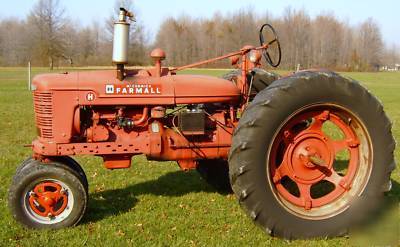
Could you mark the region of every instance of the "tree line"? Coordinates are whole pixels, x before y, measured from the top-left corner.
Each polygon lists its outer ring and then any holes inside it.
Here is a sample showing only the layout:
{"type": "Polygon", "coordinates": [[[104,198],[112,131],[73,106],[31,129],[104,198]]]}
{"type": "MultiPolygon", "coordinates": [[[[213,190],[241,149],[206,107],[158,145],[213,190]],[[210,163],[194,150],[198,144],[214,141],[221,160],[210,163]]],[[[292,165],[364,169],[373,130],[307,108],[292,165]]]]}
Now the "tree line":
{"type": "MultiPolygon", "coordinates": [[[[263,23],[271,23],[278,34],[282,50],[282,59],[281,68],[294,69],[299,65],[303,68],[318,67],[323,67],[342,70],[357,70],[361,71],[378,69],[382,65],[394,64],[399,58],[399,54],[395,46],[391,47],[386,47],[382,38],[380,27],[374,19],[369,18],[354,27],[347,22],[340,20],[331,13],[321,14],[313,18],[304,10],[295,10],[287,7],[281,16],[275,17],[268,13],[261,16],[255,16],[253,10],[249,8],[227,15],[215,14],[211,19],[198,19],[187,16],[182,16],[178,18],[169,18],[162,23],[156,38],[156,45],[164,47],[168,55],[169,62],[175,65],[179,65],[220,55],[237,49],[247,44],[259,45],[258,34],[259,29],[263,23]]],[[[227,64],[220,64],[221,67],[227,64]]]]}
{"type": "MultiPolygon", "coordinates": [[[[156,46],[166,50],[168,66],[176,66],[214,57],[236,50],[247,44],[258,45],[258,29],[264,23],[271,23],[277,31],[282,49],[282,69],[294,69],[300,64],[301,68],[322,67],[335,69],[360,71],[377,69],[383,65],[391,65],[399,62],[399,54],[396,46],[389,47],[385,46],[379,26],[375,20],[370,18],[355,26],[339,19],[333,13],[324,13],[312,18],[305,10],[294,10],[288,6],[278,18],[267,12],[262,15],[255,15],[252,8],[243,9],[231,14],[216,13],[210,18],[194,18],[183,15],[177,18],[167,18],[162,22],[153,42],[149,39],[144,25],[139,21],[131,26],[129,58],[131,65],[150,65],[149,51],[156,46]]],[[[110,11],[109,17],[85,26],[67,17],[67,13],[59,0],[39,0],[24,19],[9,18],[0,20],[0,66],[22,66],[31,61],[34,66],[86,66],[111,65],[113,22],[116,18],[120,6],[135,10],[131,0],[116,0],[114,9],[110,11]]],[[[227,67],[228,63],[222,62],[210,66],[227,67]]]]}

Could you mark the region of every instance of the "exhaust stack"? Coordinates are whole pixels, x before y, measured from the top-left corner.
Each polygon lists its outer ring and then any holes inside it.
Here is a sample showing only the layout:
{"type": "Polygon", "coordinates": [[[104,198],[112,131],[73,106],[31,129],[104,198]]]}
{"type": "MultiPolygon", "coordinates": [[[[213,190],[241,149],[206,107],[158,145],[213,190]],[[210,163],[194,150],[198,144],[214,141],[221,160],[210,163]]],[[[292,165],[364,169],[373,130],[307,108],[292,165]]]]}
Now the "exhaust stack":
{"type": "Polygon", "coordinates": [[[134,21],[133,17],[134,17],[132,13],[123,8],[120,8],[119,17],[118,21],[114,23],[113,49],[113,54],[112,58],[113,64],[117,64],[117,77],[119,80],[123,80],[125,76],[124,69],[124,65],[128,63],[128,55],[129,37],[130,21],[134,21]]]}

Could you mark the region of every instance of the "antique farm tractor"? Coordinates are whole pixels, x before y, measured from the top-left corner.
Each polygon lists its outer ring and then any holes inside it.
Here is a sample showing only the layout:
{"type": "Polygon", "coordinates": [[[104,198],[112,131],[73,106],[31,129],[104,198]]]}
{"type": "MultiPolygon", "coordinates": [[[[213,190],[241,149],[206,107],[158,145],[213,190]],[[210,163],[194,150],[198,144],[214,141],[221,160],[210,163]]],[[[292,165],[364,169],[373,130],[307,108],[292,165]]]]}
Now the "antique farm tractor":
{"type": "Polygon", "coordinates": [[[128,38],[131,13],[121,7],[119,19],[114,26],[113,61],[117,70],[37,75],[31,84],[38,137],[30,144],[33,154],[18,167],[9,191],[9,207],[16,220],[28,227],[56,229],[76,225],[84,215],[88,199],[88,182],[83,169],[70,155],[95,155],[103,158],[105,167],[109,169],[130,168],[132,156],[143,154],[150,160],[177,162],[182,170],[196,169],[205,180],[219,189],[232,189],[247,214],[269,234],[286,238],[304,238],[344,235],[351,224],[367,218],[380,196],[391,187],[390,175],[395,166],[393,152],[396,145],[391,133],[391,124],[380,102],[357,82],[327,70],[298,71],[282,78],[260,68],[263,56],[271,66],[278,67],[281,57],[280,43],[274,30],[270,24],[263,25],[260,31],[260,47],[246,46],[238,51],[210,60],[175,68],[162,67],[162,61],[167,56],[160,48],[150,52],[156,66],[149,69],[128,69],[123,66],[127,63],[128,38]],[[177,74],[177,71],[205,64],[228,58],[236,69],[221,78],[206,76],[177,74]]]}

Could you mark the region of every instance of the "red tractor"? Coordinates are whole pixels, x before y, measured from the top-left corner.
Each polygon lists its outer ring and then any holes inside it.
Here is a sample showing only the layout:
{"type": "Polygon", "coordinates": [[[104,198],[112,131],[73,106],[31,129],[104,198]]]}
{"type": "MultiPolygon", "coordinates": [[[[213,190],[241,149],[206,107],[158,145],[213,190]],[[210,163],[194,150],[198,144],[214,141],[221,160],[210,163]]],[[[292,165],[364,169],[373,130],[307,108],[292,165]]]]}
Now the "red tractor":
{"type": "Polygon", "coordinates": [[[197,169],[205,180],[220,189],[232,189],[247,214],[269,234],[290,239],[294,238],[329,237],[343,235],[352,223],[367,218],[374,206],[376,198],[391,188],[390,175],[395,166],[394,155],[395,142],[391,133],[391,124],[379,100],[357,82],[327,70],[314,70],[300,71],[281,78],[260,68],[262,56],[271,66],[279,66],[281,55],[279,41],[271,25],[265,24],[260,31],[260,47],[246,46],[236,52],[213,59],[177,68],[162,67],[161,61],[167,56],[160,48],[150,52],[156,66],[149,69],[126,69],[130,11],[121,8],[119,18],[114,27],[113,61],[117,70],[37,75],[31,84],[38,137],[31,143],[33,154],[18,167],[9,191],[9,205],[14,218],[27,227],[56,229],[76,225],[84,215],[88,199],[88,183],[83,168],[70,156],[87,154],[103,157],[105,168],[112,169],[130,168],[133,155],[145,154],[149,160],[166,161],[177,161],[182,170],[197,169]],[[236,69],[221,78],[206,76],[176,74],[180,70],[197,66],[227,58],[236,69]]]}

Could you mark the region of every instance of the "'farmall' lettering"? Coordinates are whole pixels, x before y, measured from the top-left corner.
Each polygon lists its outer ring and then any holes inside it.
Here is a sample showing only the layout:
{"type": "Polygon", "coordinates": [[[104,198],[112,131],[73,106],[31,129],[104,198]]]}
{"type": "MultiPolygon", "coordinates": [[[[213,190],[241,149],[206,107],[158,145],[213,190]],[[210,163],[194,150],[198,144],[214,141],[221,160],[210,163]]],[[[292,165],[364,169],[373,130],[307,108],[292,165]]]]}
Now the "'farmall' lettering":
{"type": "Polygon", "coordinates": [[[161,94],[161,85],[138,84],[133,84],[119,85],[107,84],[109,85],[105,85],[105,92],[106,94],[129,95],[144,95],[161,94]]]}

